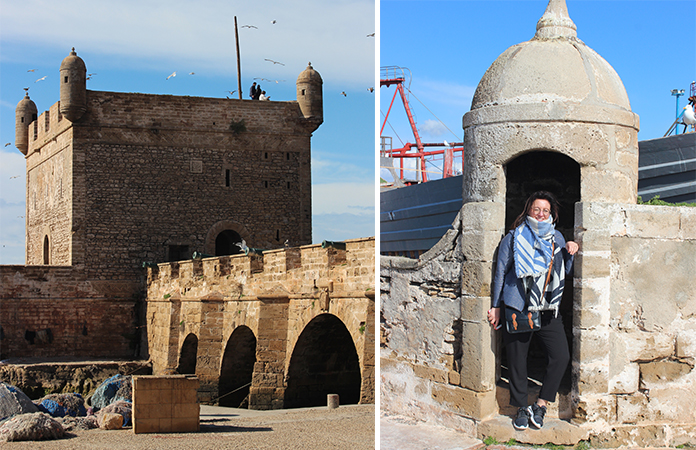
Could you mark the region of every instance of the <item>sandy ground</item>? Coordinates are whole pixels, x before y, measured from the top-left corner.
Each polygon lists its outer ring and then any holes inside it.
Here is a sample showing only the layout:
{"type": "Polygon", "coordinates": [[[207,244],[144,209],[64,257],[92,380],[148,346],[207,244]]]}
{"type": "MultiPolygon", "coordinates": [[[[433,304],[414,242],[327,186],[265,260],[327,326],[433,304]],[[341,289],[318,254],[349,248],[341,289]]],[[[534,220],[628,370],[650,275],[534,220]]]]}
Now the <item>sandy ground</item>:
{"type": "Polygon", "coordinates": [[[146,450],[165,449],[169,450],[214,449],[347,449],[353,450],[375,448],[375,405],[347,405],[332,409],[324,407],[267,411],[258,411],[216,407],[201,405],[201,431],[196,433],[146,434],[134,434],[131,428],[114,431],[108,431],[99,429],[72,432],[66,438],[53,441],[16,442],[0,443],[1,449],[88,449],[92,450],[105,449],[141,449],[146,450]]]}

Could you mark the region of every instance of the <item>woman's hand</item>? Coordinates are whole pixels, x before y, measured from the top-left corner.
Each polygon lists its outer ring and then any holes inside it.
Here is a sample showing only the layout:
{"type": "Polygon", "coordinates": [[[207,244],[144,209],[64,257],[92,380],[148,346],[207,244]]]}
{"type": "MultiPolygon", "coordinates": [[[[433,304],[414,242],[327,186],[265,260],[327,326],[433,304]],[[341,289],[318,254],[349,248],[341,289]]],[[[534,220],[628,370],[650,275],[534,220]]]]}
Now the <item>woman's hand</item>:
{"type": "Polygon", "coordinates": [[[579,249],[579,245],[573,241],[569,241],[567,242],[566,243],[566,249],[570,255],[574,255],[578,250],[579,249]]]}
{"type": "Polygon", "coordinates": [[[492,308],[488,310],[487,314],[487,318],[491,326],[495,329],[499,329],[501,324],[500,321],[500,308],[498,307],[496,308],[492,308]]]}

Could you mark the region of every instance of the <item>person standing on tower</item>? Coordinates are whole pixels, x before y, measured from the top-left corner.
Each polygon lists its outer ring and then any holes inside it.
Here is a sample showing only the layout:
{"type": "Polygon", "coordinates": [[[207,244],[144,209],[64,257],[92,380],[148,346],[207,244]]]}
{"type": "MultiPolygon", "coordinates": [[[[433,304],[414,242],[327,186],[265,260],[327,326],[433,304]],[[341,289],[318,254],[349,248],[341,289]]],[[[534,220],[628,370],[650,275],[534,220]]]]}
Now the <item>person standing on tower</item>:
{"type": "Polygon", "coordinates": [[[256,99],[256,82],[253,82],[253,83],[250,89],[250,97],[252,100],[256,99]]]}

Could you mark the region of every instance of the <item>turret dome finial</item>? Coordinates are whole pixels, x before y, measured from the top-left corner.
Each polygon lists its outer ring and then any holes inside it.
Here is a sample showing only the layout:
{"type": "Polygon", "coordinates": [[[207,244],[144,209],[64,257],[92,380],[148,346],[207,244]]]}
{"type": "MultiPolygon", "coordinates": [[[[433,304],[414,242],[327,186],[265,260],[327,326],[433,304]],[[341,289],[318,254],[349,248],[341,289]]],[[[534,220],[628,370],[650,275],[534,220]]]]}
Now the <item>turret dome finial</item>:
{"type": "Polygon", "coordinates": [[[577,38],[577,28],[573,21],[569,17],[565,0],[550,0],[544,14],[537,23],[534,39],[577,38]]]}

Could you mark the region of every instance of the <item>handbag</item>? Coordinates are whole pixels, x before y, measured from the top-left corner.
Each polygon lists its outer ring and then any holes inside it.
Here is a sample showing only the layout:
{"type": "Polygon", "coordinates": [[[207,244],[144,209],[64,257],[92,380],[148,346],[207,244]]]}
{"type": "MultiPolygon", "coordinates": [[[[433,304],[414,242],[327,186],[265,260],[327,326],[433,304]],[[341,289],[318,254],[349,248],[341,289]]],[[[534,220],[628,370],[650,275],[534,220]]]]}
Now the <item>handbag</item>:
{"type": "Polygon", "coordinates": [[[505,310],[506,326],[507,332],[512,334],[517,333],[529,332],[539,330],[541,327],[540,315],[539,311],[530,311],[526,308],[521,311],[506,306],[505,310]]]}
{"type": "MultiPolygon", "coordinates": [[[[521,311],[515,309],[505,305],[506,330],[509,334],[520,333],[535,331],[539,330],[541,327],[540,311],[529,311],[526,307],[521,311]]],[[[542,292],[546,293],[546,288],[550,279],[551,274],[553,267],[553,257],[552,257],[547,275],[542,292]]],[[[552,255],[554,254],[555,242],[552,245],[552,255]]]]}

